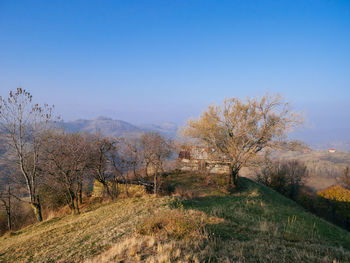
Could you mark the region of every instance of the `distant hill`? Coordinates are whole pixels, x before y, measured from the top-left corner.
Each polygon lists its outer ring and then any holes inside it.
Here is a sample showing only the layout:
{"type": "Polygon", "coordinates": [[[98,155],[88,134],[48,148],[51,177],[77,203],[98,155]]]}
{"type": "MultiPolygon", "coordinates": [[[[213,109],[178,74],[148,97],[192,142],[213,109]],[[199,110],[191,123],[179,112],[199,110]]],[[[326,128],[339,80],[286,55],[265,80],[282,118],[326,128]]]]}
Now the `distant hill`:
{"type": "Polygon", "coordinates": [[[177,133],[178,127],[178,125],[174,123],[168,122],[163,122],[165,123],[155,124],[144,124],[139,126],[142,130],[149,131],[155,131],[159,132],[159,133],[169,137],[175,137],[177,133]]]}
{"type": "Polygon", "coordinates": [[[92,120],[87,120],[81,119],[73,121],[65,122],[60,123],[59,126],[63,127],[67,132],[84,132],[93,133],[100,132],[107,136],[119,136],[129,134],[141,133],[143,130],[131,124],[124,121],[118,120],[114,120],[110,118],[104,117],[99,117],[92,120]]]}
{"type": "Polygon", "coordinates": [[[350,130],[345,128],[341,129],[340,128],[336,129],[323,129],[308,129],[301,131],[297,131],[291,134],[291,138],[301,139],[309,145],[314,149],[321,150],[326,150],[330,148],[335,148],[341,151],[350,151],[350,130]]]}
{"type": "Polygon", "coordinates": [[[130,135],[137,135],[147,131],[155,131],[159,133],[168,137],[175,137],[178,128],[176,124],[167,122],[159,124],[145,124],[138,126],[129,123],[121,120],[114,120],[110,118],[101,116],[95,119],[91,120],[80,119],[73,121],[63,122],[59,123],[59,126],[64,128],[68,132],[84,132],[93,133],[100,132],[105,135],[113,137],[117,136],[130,135]]]}

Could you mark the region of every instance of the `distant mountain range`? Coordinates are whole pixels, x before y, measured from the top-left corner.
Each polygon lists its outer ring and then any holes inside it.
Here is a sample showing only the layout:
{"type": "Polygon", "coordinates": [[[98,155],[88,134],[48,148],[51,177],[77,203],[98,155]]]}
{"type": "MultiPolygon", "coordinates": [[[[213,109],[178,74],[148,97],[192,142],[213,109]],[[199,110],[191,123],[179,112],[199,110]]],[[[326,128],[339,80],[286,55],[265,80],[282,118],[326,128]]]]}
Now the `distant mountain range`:
{"type": "Polygon", "coordinates": [[[117,136],[130,135],[137,135],[149,131],[153,131],[158,132],[163,135],[169,137],[175,137],[178,129],[177,125],[173,123],[166,122],[158,124],[145,124],[137,126],[121,120],[114,120],[110,118],[102,116],[92,120],[79,119],[79,120],[64,122],[59,123],[59,126],[64,128],[68,132],[86,132],[93,133],[100,132],[105,135],[113,137],[117,136]]]}
{"type": "MultiPolygon", "coordinates": [[[[107,136],[139,135],[140,134],[147,131],[155,131],[167,137],[176,137],[179,126],[175,123],[167,122],[156,124],[146,124],[136,125],[120,120],[115,120],[111,118],[101,116],[91,120],[81,119],[73,121],[61,122],[59,126],[63,127],[67,132],[83,132],[81,131],[92,133],[100,132],[107,136]]],[[[290,138],[300,139],[307,143],[313,149],[325,150],[331,148],[335,148],[342,151],[350,151],[350,134],[348,130],[324,130],[320,129],[318,130],[306,130],[293,133],[290,138]]]]}

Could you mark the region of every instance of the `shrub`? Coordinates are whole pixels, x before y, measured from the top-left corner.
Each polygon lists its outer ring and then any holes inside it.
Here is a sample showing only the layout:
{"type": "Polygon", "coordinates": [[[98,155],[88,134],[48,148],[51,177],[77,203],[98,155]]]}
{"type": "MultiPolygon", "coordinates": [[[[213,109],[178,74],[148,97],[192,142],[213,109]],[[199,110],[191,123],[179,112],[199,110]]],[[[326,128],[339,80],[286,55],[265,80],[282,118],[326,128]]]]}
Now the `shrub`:
{"type": "Polygon", "coordinates": [[[136,227],[136,232],[142,235],[148,235],[152,236],[157,235],[163,236],[167,238],[181,239],[192,238],[198,235],[200,231],[204,226],[204,215],[200,212],[189,210],[191,211],[184,211],[182,208],[169,211],[158,212],[152,216],[147,218],[136,227]]]}
{"type": "Polygon", "coordinates": [[[307,171],[307,167],[301,162],[296,160],[282,161],[275,161],[267,160],[265,164],[259,173],[257,173],[257,181],[267,186],[272,188],[282,194],[296,201],[299,195],[301,187],[303,186],[304,182],[308,175],[307,171]]]}
{"type": "Polygon", "coordinates": [[[325,189],[321,191],[318,191],[317,194],[322,197],[328,199],[343,202],[350,202],[350,190],[345,189],[345,188],[340,185],[336,185],[325,189]]]}

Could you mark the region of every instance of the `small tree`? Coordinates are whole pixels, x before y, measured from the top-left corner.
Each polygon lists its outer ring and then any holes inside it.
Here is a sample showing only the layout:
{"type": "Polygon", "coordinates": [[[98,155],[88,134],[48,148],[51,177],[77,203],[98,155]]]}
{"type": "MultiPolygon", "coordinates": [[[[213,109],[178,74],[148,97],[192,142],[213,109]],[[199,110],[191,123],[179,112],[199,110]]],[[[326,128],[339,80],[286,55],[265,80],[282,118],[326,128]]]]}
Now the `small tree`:
{"type": "Polygon", "coordinates": [[[140,143],[137,137],[133,136],[130,136],[123,139],[119,148],[119,150],[127,163],[127,165],[132,172],[134,178],[136,179],[139,177],[137,173],[137,170],[140,166],[142,162],[142,155],[140,143]]]}
{"type": "Polygon", "coordinates": [[[170,158],[173,151],[173,145],[172,141],[167,139],[163,136],[158,133],[154,132],[148,132],[141,135],[140,142],[141,146],[146,170],[146,175],[148,175],[148,169],[151,167],[153,171],[154,189],[154,193],[156,196],[159,186],[159,173],[163,171],[163,166],[165,161],[170,158]]]}
{"type": "Polygon", "coordinates": [[[236,98],[226,99],[222,106],[209,106],[208,110],[203,113],[198,120],[190,120],[187,125],[184,131],[185,135],[196,139],[209,148],[213,149],[213,153],[222,157],[230,162],[230,185],[237,185],[239,172],[242,167],[253,157],[262,150],[269,146],[273,146],[274,141],[285,136],[287,132],[301,122],[299,115],[290,111],[288,103],[283,102],[279,95],[273,96],[267,94],[260,99],[255,98],[248,99],[244,102],[236,98]]]}
{"type": "Polygon", "coordinates": [[[103,185],[104,189],[107,194],[111,199],[115,199],[117,196],[116,188],[113,182],[114,173],[111,172],[111,167],[112,165],[111,158],[115,150],[115,145],[117,141],[110,138],[105,138],[102,134],[98,134],[90,137],[90,142],[92,150],[90,154],[91,161],[90,159],[89,167],[92,172],[93,178],[103,185]]]}
{"type": "Polygon", "coordinates": [[[90,148],[84,137],[77,133],[73,134],[69,134],[62,132],[50,132],[43,140],[45,143],[44,151],[46,156],[44,170],[54,181],[60,184],[64,187],[68,203],[73,213],[79,213],[79,203],[82,203],[81,196],[83,178],[86,174],[90,159],[90,148]]]}
{"type": "Polygon", "coordinates": [[[24,178],[31,205],[38,221],[42,221],[42,216],[40,200],[37,190],[40,171],[39,167],[42,160],[41,149],[42,143],[40,139],[41,134],[47,130],[52,118],[52,112],[53,108],[46,104],[42,106],[40,106],[32,101],[32,95],[24,89],[19,88],[14,92],[10,91],[8,99],[0,97],[0,128],[4,133],[7,138],[7,142],[16,157],[19,168],[24,178]]]}
{"type": "Polygon", "coordinates": [[[129,161],[128,157],[123,150],[124,146],[125,148],[124,140],[120,140],[122,141],[114,148],[111,157],[110,155],[110,160],[112,164],[113,169],[113,173],[112,182],[114,188],[116,188],[120,182],[121,183],[124,184],[127,197],[129,195],[128,190],[128,173],[131,169],[133,164],[129,161]]]}

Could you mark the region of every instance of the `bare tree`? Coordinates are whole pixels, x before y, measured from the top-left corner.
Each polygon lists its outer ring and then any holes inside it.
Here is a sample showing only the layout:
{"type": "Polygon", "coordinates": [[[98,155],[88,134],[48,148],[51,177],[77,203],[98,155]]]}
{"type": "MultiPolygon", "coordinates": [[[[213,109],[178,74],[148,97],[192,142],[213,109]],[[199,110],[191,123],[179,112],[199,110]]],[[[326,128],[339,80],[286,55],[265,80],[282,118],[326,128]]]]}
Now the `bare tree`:
{"type": "Polygon", "coordinates": [[[39,166],[42,159],[41,150],[42,143],[40,139],[41,134],[47,130],[52,118],[53,108],[46,104],[40,106],[32,101],[32,95],[24,89],[19,88],[14,92],[10,91],[8,99],[0,97],[0,127],[7,138],[7,142],[16,157],[19,168],[25,180],[28,194],[30,198],[30,203],[38,221],[42,221],[42,216],[40,200],[37,192],[38,180],[40,172],[39,166]]]}
{"type": "Polygon", "coordinates": [[[50,175],[52,179],[64,186],[69,206],[74,213],[79,213],[79,203],[82,202],[81,197],[83,177],[86,175],[87,170],[90,159],[90,150],[89,145],[86,141],[84,136],[82,136],[78,133],[72,134],[68,134],[64,132],[51,132],[42,140],[45,141],[44,148],[44,152],[46,156],[45,165],[43,168],[46,173],[50,175]]]}
{"type": "Polygon", "coordinates": [[[117,190],[118,184],[123,184],[125,187],[126,194],[128,197],[128,181],[127,174],[130,168],[129,164],[125,158],[122,153],[116,149],[113,153],[110,158],[112,165],[114,171],[113,174],[114,175],[111,181],[114,188],[116,188],[117,190]]]}
{"type": "Polygon", "coordinates": [[[187,125],[184,131],[184,135],[197,139],[208,148],[212,149],[215,154],[220,156],[230,162],[230,185],[238,185],[239,170],[253,157],[259,152],[269,146],[273,146],[274,141],[285,136],[290,129],[301,123],[300,115],[290,111],[289,104],[284,102],[279,95],[273,96],[267,94],[260,99],[255,98],[242,101],[236,98],[226,99],[222,106],[209,106],[208,110],[203,113],[198,120],[190,120],[187,125]]]}
{"type": "Polygon", "coordinates": [[[142,148],[143,157],[146,169],[146,175],[148,175],[149,168],[152,168],[153,177],[154,193],[156,196],[159,186],[159,175],[163,170],[163,166],[165,161],[170,158],[170,157],[173,152],[173,145],[172,141],[167,139],[163,136],[158,133],[154,132],[147,132],[142,135],[140,139],[140,143],[142,148]]]}
{"type": "Polygon", "coordinates": [[[139,175],[137,171],[142,161],[139,142],[137,137],[131,137],[114,139],[105,137],[100,134],[92,136],[90,136],[92,146],[90,166],[89,166],[92,171],[93,178],[102,184],[108,196],[112,199],[116,199],[119,193],[119,184],[124,185],[127,195],[128,193],[128,185],[131,184],[143,185],[148,189],[153,186],[151,183],[145,180],[139,175]],[[131,173],[133,178],[130,178],[131,173]]]}
{"type": "Polygon", "coordinates": [[[91,149],[92,149],[90,157],[91,158],[90,162],[89,167],[92,171],[93,178],[102,184],[107,194],[111,199],[115,199],[118,195],[116,186],[113,182],[116,180],[113,180],[114,174],[111,170],[112,165],[111,158],[115,150],[115,145],[118,141],[113,139],[104,137],[101,133],[90,137],[91,149]]]}
{"type": "Polygon", "coordinates": [[[119,150],[127,163],[127,165],[132,172],[133,176],[136,180],[139,176],[137,172],[138,169],[142,163],[142,157],[141,146],[139,140],[139,138],[135,136],[131,136],[126,138],[124,138],[121,142],[121,146],[120,144],[119,150]]]}

